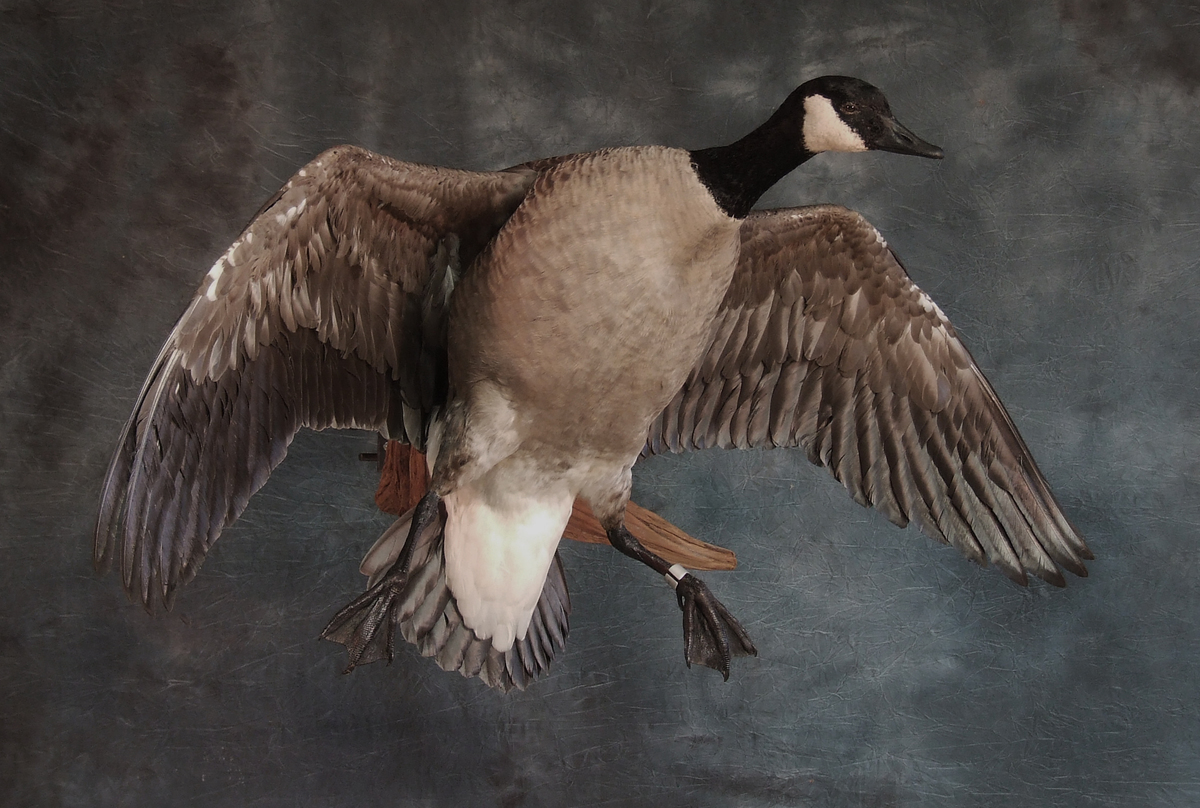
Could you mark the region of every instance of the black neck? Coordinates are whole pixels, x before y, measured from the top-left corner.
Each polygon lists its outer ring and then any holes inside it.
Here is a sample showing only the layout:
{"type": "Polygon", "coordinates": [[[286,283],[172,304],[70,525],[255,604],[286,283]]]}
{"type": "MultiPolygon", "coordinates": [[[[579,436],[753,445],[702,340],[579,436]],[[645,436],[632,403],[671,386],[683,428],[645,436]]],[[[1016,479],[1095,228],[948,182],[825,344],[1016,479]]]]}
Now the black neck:
{"type": "Polygon", "coordinates": [[[803,109],[786,104],[762,126],[732,144],[690,152],[692,163],[699,177],[724,212],[735,218],[744,218],[762,195],[778,181],[814,155],[802,146],[803,109]]]}

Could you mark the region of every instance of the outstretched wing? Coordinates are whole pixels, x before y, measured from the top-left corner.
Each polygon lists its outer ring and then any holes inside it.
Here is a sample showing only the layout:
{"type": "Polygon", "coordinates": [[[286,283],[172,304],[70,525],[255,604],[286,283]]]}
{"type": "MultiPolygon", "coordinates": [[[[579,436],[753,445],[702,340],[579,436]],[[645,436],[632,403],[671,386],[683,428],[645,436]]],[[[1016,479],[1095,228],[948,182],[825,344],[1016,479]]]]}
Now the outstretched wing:
{"type": "Polygon", "coordinates": [[[979,563],[993,562],[1017,583],[1026,583],[1026,570],[1060,587],[1065,583],[1056,563],[1082,577],[1091,552],[1062,512],[1006,411],[941,310],[911,280],[877,231],[857,213],[834,205],[754,213],[743,223],[741,260],[719,312],[711,345],[673,400],[649,429],[647,453],[718,447],[805,447],[811,462],[828,467],[859,504],[875,506],[897,525],[918,524],[927,534],[954,545],[979,563]]]}
{"type": "Polygon", "coordinates": [[[427,417],[445,393],[445,310],[456,272],[469,265],[521,202],[535,173],[527,169],[481,174],[402,163],[357,148],[337,146],[298,171],[215,263],[159,354],[121,436],[105,480],[95,536],[95,561],[102,569],[118,556],[126,589],[150,608],[158,598],[169,607],[176,586],[191,579],[224,526],[232,522],[282,458],[298,428],[355,427],[379,430],[422,447],[427,417]]]}

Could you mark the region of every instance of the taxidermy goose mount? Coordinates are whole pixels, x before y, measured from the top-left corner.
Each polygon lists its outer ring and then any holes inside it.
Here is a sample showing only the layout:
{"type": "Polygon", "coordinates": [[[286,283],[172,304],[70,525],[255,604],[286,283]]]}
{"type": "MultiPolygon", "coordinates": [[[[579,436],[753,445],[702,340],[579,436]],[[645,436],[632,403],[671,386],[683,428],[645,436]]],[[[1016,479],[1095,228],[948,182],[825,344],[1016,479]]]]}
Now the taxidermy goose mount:
{"type": "Polygon", "coordinates": [[[394,656],[397,633],[442,666],[502,689],[523,688],[545,670],[566,639],[569,597],[556,549],[577,496],[588,503],[613,546],[668,578],[682,610],[686,659],[729,674],[730,658],[757,653],[744,629],[699,578],[642,546],[624,523],[633,465],[642,454],[716,447],[799,447],[843,483],[857,502],[876,507],[898,526],[910,523],[1024,584],[1027,572],[1062,586],[1061,567],[1083,577],[1090,552],[1063,514],[1007,413],[939,308],[914,285],[880,235],[854,211],[828,205],[750,213],[770,185],[819,152],[881,150],[938,159],[943,153],[898,124],[880,90],[858,79],[828,76],[802,83],[763,125],[731,145],[694,151],[656,146],[608,149],[480,173],[400,162],[353,147],[331,148],[295,174],[216,262],[160,352],[120,438],[103,486],[94,558],[101,568],[117,558],[126,590],[151,610],[194,576],[211,545],[278,464],[299,427],[374,429],[427,453],[430,489],[383,535],[367,560],[370,588],[335,615],[322,636],[347,645],[350,666],[394,656]]]}

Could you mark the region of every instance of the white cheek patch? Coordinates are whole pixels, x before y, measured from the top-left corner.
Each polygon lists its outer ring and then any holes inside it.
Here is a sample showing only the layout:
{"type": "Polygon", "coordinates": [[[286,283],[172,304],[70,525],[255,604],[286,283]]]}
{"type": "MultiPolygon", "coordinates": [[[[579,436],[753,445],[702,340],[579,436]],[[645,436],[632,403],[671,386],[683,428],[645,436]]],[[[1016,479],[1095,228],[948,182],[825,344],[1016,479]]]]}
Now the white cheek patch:
{"type": "Polygon", "coordinates": [[[867,147],[861,137],[856,133],[838,116],[830,100],[823,96],[815,95],[804,98],[805,118],[803,131],[804,147],[813,154],[828,151],[857,152],[867,151],[867,147]]]}

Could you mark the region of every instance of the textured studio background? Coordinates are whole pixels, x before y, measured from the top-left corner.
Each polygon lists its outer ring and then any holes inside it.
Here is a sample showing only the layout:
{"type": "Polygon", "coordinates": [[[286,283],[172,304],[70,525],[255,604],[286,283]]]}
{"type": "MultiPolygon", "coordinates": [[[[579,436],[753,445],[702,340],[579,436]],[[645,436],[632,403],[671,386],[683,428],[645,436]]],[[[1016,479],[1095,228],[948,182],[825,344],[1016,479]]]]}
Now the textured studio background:
{"type": "Polygon", "coordinates": [[[1200,803],[1198,509],[1200,256],[1200,9],[1132,0],[731,2],[379,2],[93,2],[0,0],[0,806],[578,806],[1193,806],[1200,803]],[[695,147],[730,141],[761,121],[800,80],[828,72],[858,75],[885,89],[900,120],[947,152],[941,163],[882,154],[817,158],[776,187],[764,206],[831,201],[857,208],[876,224],[955,323],[1004,400],[1064,506],[1098,555],[1088,580],[1024,588],[860,507],[799,452],[713,453],[652,459],[635,469],[635,499],[696,535],[736,549],[742,566],[706,580],[755,637],[761,656],[736,662],[731,680],[683,664],[679,612],[667,587],[646,569],[602,546],[563,547],[574,606],[570,642],[548,679],[506,698],[412,654],[341,677],[344,649],[315,639],[330,615],[362,587],[357,561],[389,520],[375,510],[371,435],[305,433],[167,616],[151,619],[90,567],[90,530],[106,461],[153,357],[207,269],[264,200],[298,167],[330,144],[352,142],[404,159],[482,169],[607,145],[659,143],[695,147]]]}

